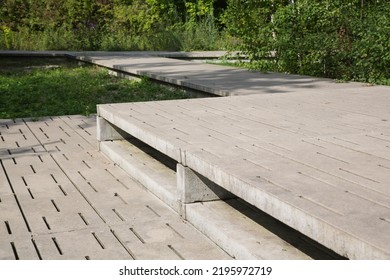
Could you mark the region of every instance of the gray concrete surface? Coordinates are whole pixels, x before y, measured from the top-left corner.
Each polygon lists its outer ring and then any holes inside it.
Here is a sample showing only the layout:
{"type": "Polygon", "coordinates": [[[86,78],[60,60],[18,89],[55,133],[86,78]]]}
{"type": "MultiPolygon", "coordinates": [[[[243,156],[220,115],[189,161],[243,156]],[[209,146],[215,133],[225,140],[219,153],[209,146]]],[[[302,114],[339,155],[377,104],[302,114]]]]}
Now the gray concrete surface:
{"type": "Polygon", "coordinates": [[[132,55],[115,54],[110,55],[88,54],[74,56],[83,61],[87,61],[107,68],[137,76],[145,76],[160,81],[220,96],[227,96],[236,95],[284,93],[299,91],[326,90],[360,88],[366,85],[359,83],[342,83],[329,79],[317,78],[306,76],[292,75],[276,73],[263,73],[232,67],[201,63],[185,60],[175,59],[181,57],[165,57],[153,55],[136,56],[132,55]]]}
{"type": "Polygon", "coordinates": [[[64,116],[34,120],[0,120],[0,260],[29,259],[100,259],[105,260],[128,259],[231,259],[231,257],[186,221],[182,220],[179,215],[149,192],[138,182],[131,178],[121,169],[97,151],[96,130],[96,117],[64,116]]]}

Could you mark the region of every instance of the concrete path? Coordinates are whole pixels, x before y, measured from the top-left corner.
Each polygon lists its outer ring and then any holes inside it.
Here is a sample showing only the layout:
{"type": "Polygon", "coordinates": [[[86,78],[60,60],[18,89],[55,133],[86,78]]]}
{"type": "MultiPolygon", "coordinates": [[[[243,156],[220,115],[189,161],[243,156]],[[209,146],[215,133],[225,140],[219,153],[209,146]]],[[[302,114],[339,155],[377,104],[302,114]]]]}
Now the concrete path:
{"type": "MultiPolygon", "coordinates": [[[[263,73],[232,67],[211,64],[199,63],[192,61],[175,59],[174,55],[169,58],[146,54],[143,56],[119,54],[106,55],[94,54],[90,54],[82,55],[76,54],[75,58],[86,61],[118,71],[138,76],[145,76],[160,81],[220,96],[241,95],[271,93],[283,93],[299,91],[303,91],[345,89],[361,88],[365,84],[357,83],[339,83],[333,80],[304,76],[275,73],[263,73]]],[[[211,58],[212,53],[208,54],[211,58]]]]}
{"type": "Polygon", "coordinates": [[[130,177],[122,170],[97,151],[96,132],[96,117],[64,116],[32,120],[0,120],[0,260],[25,259],[104,259],[230,259],[232,258],[153,195],[146,191],[144,187],[130,177]]]}

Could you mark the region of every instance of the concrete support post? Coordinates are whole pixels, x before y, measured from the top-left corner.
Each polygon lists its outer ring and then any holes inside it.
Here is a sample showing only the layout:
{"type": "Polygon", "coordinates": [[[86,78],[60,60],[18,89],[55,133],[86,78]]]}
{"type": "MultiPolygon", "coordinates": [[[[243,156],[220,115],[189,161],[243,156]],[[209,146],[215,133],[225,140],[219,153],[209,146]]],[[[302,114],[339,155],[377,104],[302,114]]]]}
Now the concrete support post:
{"type": "Polygon", "coordinates": [[[185,220],[186,216],[186,205],[192,203],[210,201],[233,198],[235,196],[224,189],[201,175],[195,172],[189,168],[184,166],[180,164],[177,164],[177,189],[178,205],[179,213],[185,220]]]}
{"type": "Polygon", "coordinates": [[[108,122],[103,118],[99,116],[97,116],[97,140],[100,141],[118,140],[122,140],[123,138],[118,129],[115,129],[115,128],[112,124],[108,122]]]}

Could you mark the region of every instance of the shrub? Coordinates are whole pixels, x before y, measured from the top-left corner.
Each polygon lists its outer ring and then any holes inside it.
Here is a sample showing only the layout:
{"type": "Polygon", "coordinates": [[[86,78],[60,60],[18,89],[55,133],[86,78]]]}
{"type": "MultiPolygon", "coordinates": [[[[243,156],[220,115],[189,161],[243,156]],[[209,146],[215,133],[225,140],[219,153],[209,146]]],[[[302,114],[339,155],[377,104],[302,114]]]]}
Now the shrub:
{"type": "Polygon", "coordinates": [[[227,28],[231,35],[237,37],[239,42],[239,49],[253,61],[255,66],[262,70],[269,70],[343,79],[387,83],[390,79],[389,71],[390,67],[390,36],[390,5],[385,1],[318,1],[310,0],[288,1],[279,0],[271,1],[264,0],[244,1],[230,0],[225,17],[227,28]],[[270,60],[270,53],[275,56],[270,60]]]}

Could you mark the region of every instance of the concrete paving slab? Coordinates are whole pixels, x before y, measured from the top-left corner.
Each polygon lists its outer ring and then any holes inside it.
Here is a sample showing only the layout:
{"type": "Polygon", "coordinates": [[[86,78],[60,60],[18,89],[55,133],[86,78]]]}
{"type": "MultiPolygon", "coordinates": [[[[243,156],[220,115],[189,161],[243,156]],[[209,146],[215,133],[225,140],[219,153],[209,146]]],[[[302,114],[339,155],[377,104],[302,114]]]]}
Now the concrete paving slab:
{"type": "Polygon", "coordinates": [[[1,222],[0,231],[0,238],[14,237],[19,236],[28,236],[29,232],[25,222],[23,218],[20,214],[20,210],[16,200],[13,195],[2,196],[2,201],[0,204],[0,224],[1,222]]]}
{"type": "Polygon", "coordinates": [[[0,260],[39,260],[40,258],[39,254],[36,250],[33,239],[29,236],[17,236],[12,237],[0,238],[0,260]]]}
{"type": "Polygon", "coordinates": [[[67,260],[98,259],[104,258],[105,259],[131,259],[131,257],[108,228],[91,228],[91,229],[76,231],[72,231],[47,235],[39,235],[34,238],[38,249],[43,259],[48,260],[54,260],[63,259],[67,260]]]}
{"type": "Polygon", "coordinates": [[[137,225],[134,225],[130,227],[114,227],[115,232],[131,251],[135,259],[162,259],[160,260],[201,259],[205,260],[212,259],[231,259],[231,257],[218,247],[212,246],[213,243],[207,243],[207,242],[200,244],[196,241],[200,233],[194,234],[193,231],[190,235],[183,238],[169,228],[166,224],[162,224],[163,228],[154,226],[149,223],[147,229],[143,229],[145,223],[137,225]]]}
{"type": "Polygon", "coordinates": [[[95,146],[96,144],[96,119],[95,115],[88,116],[88,117],[83,116],[79,116],[75,115],[77,116],[64,116],[60,117],[69,127],[75,131],[83,138],[88,141],[91,145],[95,146]]]}

